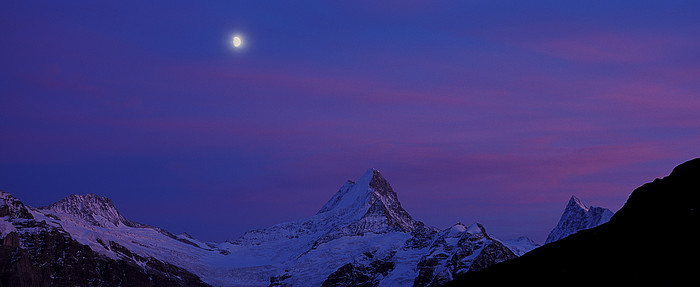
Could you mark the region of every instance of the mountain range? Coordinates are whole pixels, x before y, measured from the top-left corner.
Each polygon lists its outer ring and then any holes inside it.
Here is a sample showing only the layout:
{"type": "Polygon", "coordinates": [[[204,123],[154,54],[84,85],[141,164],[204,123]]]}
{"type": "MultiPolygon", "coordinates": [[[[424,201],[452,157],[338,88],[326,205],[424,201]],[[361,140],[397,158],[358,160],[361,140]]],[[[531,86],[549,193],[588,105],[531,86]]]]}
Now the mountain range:
{"type": "Polygon", "coordinates": [[[356,181],[347,181],[314,216],[248,232],[236,239],[218,243],[200,241],[184,233],[176,235],[160,228],[128,220],[116,208],[110,199],[93,194],[71,195],[49,206],[36,208],[26,205],[8,193],[0,192],[0,287],[5,286],[439,286],[535,284],[542,285],[575,285],[592,283],[680,285],[691,281],[698,268],[700,234],[697,211],[700,186],[700,158],[678,165],[666,178],[655,180],[636,189],[622,208],[616,214],[605,208],[587,206],[575,196],[571,197],[558,223],[542,247],[525,237],[504,241],[494,238],[481,223],[466,224],[458,223],[444,229],[427,226],[403,209],[396,193],[378,170],[370,169],[356,181]]]}
{"type": "Polygon", "coordinates": [[[2,241],[0,248],[0,286],[392,286],[439,286],[466,272],[483,269],[496,263],[514,258],[538,246],[526,237],[506,242],[493,238],[480,223],[466,224],[458,223],[445,229],[430,227],[415,219],[402,207],[397,195],[379,171],[370,168],[359,180],[346,182],[316,214],[307,218],[247,232],[240,238],[219,243],[203,242],[185,234],[175,235],[163,229],[129,220],[119,213],[110,199],[93,194],[71,195],[46,207],[35,208],[25,205],[8,193],[0,193],[0,234],[2,241]]]}

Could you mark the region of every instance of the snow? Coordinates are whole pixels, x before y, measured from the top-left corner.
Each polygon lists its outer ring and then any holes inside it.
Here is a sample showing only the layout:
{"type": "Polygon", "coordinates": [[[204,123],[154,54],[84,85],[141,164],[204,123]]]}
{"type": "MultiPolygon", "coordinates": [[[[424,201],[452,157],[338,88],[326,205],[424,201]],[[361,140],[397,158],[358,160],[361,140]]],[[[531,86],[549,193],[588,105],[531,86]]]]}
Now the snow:
{"type": "Polygon", "coordinates": [[[453,225],[450,229],[450,233],[458,233],[460,234],[466,231],[467,231],[467,227],[466,227],[461,223],[460,223],[453,225]]]}
{"type": "Polygon", "coordinates": [[[416,277],[418,276],[418,270],[417,265],[420,260],[427,252],[428,248],[422,248],[420,249],[400,249],[394,256],[394,260],[396,264],[393,271],[388,274],[381,282],[379,286],[412,286],[416,277]]]}
{"type": "Polygon", "coordinates": [[[468,227],[466,231],[467,232],[470,234],[477,234],[482,233],[482,229],[479,223],[474,223],[468,227]]]}
{"type": "MultiPolygon", "coordinates": [[[[17,230],[13,224],[9,222],[9,216],[3,216],[5,217],[0,217],[0,236],[3,237],[12,232],[18,231],[17,230]]],[[[1,207],[4,204],[0,204],[1,207]]]]}
{"type": "Polygon", "coordinates": [[[115,227],[119,225],[119,223],[129,223],[116,209],[113,205],[111,199],[99,196],[95,194],[87,194],[85,195],[71,195],[45,208],[45,209],[57,212],[58,213],[69,214],[100,226],[105,227],[115,227]]]}
{"type": "MultiPolygon", "coordinates": [[[[150,257],[183,267],[200,276],[204,281],[216,286],[246,285],[253,286],[269,286],[271,276],[279,275],[288,269],[293,275],[288,282],[305,285],[309,282],[319,285],[333,272],[359,254],[369,251],[383,253],[399,249],[410,237],[410,233],[398,232],[380,234],[368,233],[361,236],[340,236],[318,245],[318,240],[333,230],[341,231],[362,218],[370,207],[370,198],[375,191],[369,186],[375,171],[371,168],[355,183],[346,183],[324,207],[325,211],[305,219],[279,224],[266,229],[250,231],[238,240],[212,245],[201,242],[186,235],[169,236],[159,229],[133,223],[122,217],[107,199],[92,195],[84,196],[72,196],[44,209],[31,211],[37,221],[45,220],[50,226],[63,229],[80,243],[88,246],[96,252],[115,259],[128,256],[110,248],[111,242],[125,247],[131,252],[145,258],[150,257]],[[189,244],[176,239],[185,239],[200,247],[189,244]]],[[[386,224],[380,218],[368,217],[363,219],[366,225],[377,225],[386,224]]]]}
{"type": "Polygon", "coordinates": [[[319,246],[317,249],[313,250],[296,260],[288,262],[285,266],[293,276],[287,281],[293,286],[321,286],[330,274],[347,263],[354,262],[357,256],[365,252],[375,252],[374,257],[379,258],[386,256],[390,252],[401,248],[406,240],[410,239],[410,234],[398,232],[383,234],[369,234],[362,236],[347,236],[319,246]]]}
{"type": "Polygon", "coordinates": [[[349,181],[344,184],[341,188],[324,206],[318,213],[322,213],[334,210],[347,209],[359,209],[366,203],[368,198],[372,191],[369,185],[374,175],[375,169],[368,169],[356,183],[349,181]]]}
{"type": "Polygon", "coordinates": [[[589,209],[580,199],[575,196],[572,196],[569,201],[568,206],[576,206],[583,210],[588,213],[589,209]]]}
{"type": "Polygon", "coordinates": [[[540,246],[540,245],[536,243],[531,239],[527,237],[523,236],[516,238],[503,241],[502,243],[512,251],[515,255],[520,256],[540,246]]]}
{"type": "MultiPolygon", "coordinates": [[[[419,262],[428,255],[440,259],[436,273],[451,279],[453,272],[465,272],[491,238],[486,235],[483,226],[477,223],[468,226],[459,223],[441,231],[425,228],[425,237],[418,237],[422,247],[408,247],[408,240],[416,240],[410,232],[417,223],[401,208],[393,191],[382,185],[376,169],[368,169],[357,182],[347,181],[315,216],[279,224],[267,228],[249,231],[238,239],[219,243],[202,242],[186,234],[173,235],[161,229],[129,221],[118,212],[109,199],[93,195],[71,196],[46,208],[29,210],[37,222],[45,221],[50,227],[66,231],[73,239],[110,258],[130,258],[144,268],[146,262],[138,259],[150,257],[182,267],[199,276],[206,282],[214,286],[269,286],[271,276],[290,275],[282,284],[293,286],[320,286],[331,274],[347,263],[366,264],[378,258],[390,258],[395,264],[393,270],[381,280],[380,286],[411,286],[419,273],[419,262]],[[448,264],[453,257],[468,248],[470,256],[458,258],[464,269],[454,270],[448,264]],[[406,230],[390,227],[386,214],[406,230]],[[115,244],[123,246],[137,256],[121,253],[120,248],[114,248],[115,244]]],[[[17,229],[7,217],[0,221],[0,232],[4,235],[17,229]]],[[[24,228],[22,232],[35,232],[30,228],[24,228]]],[[[6,195],[0,198],[4,204],[6,195]]]]}

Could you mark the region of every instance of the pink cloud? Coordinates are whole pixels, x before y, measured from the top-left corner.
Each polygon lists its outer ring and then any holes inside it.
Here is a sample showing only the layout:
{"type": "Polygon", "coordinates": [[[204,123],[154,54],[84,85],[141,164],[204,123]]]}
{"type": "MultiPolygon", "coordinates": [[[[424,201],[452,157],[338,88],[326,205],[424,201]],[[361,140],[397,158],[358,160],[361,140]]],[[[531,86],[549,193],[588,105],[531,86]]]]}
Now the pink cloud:
{"type": "Polygon", "coordinates": [[[642,64],[663,62],[673,58],[676,53],[691,51],[693,46],[698,46],[694,38],[686,36],[692,31],[657,29],[651,29],[647,27],[631,28],[625,28],[606,26],[599,24],[570,19],[564,20],[550,20],[546,22],[528,22],[521,25],[500,27],[476,33],[487,39],[520,48],[541,54],[584,64],[610,65],[617,64],[642,64]]]}
{"type": "Polygon", "coordinates": [[[623,107],[627,106],[631,106],[648,109],[681,112],[696,112],[700,107],[700,97],[696,94],[684,88],[682,84],[671,82],[664,79],[656,79],[656,81],[649,81],[635,80],[608,82],[606,91],[601,96],[608,100],[614,101],[623,107]]]}
{"type": "Polygon", "coordinates": [[[526,43],[532,50],[542,53],[578,62],[609,63],[623,62],[632,63],[644,63],[653,62],[667,47],[673,40],[666,37],[655,35],[630,36],[629,34],[617,34],[606,32],[569,35],[562,37],[539,39],[526,43]]]}

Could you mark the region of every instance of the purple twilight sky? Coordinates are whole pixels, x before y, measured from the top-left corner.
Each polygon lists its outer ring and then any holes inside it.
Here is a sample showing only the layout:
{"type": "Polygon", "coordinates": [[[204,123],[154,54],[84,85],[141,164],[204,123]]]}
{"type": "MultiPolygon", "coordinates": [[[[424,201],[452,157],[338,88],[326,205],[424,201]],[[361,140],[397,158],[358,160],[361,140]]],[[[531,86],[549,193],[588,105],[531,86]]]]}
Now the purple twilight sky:
{"type": "Polygon", "coordinates": [[[393,186],[406,210],[416,219],[443,229],[457,222],[484,224],[491,233],[503,239],[526,235],[541,243],[556,224],[571,194],[590,204],[617,210],[636,186],[667,174],[675,165],[700,155],[700,4],[696,1],[339,1],[163,1],[158,4],[148,1],[6,1],[0,10],[0,188],[34,206],[44,206],[73,193],[95,193],[112,198],[126,218],[213,241],[235,238],[248,230],[311,216],[349,179],[357,179],[370,167],[378,168],[393,186]],[[233,34],[241,35],[245,47],[234,50],[230,44],[233,34]]]}

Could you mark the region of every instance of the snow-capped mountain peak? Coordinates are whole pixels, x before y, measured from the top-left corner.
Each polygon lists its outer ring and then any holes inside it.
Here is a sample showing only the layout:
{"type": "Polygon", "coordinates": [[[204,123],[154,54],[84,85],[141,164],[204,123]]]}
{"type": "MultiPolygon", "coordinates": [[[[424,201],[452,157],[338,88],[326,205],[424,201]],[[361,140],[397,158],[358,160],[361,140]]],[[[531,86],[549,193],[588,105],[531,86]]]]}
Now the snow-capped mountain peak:
{"type": "Polygon", "coordinates": [[[566,209],[580,209],[584,211],[584,212],[588,212],[590,210],[589,209],[580,199],[575,196],[571,196],[571,197],[567,205],[566,209]]]}
{"type": "Polygon", "coordinates": [[[606,208],[598,207],[587,207],[581,200],[572,195],[562,215],[558,224],[549,235],[545,243],[553,242],[566,237],[579,231],[585,229],[589,229],[609,221],[613,214],[613,212],[606,208]]]}
{"type": "Polygon", "coordinates": [[[397,229],[407,232],[412,231],[418,223],[412,219],[408,212],[402,208],[397,195],[388,182],[377,169],[372,168],[367,170],[357,182],[347,181],[340,189],[320,210],[317,215],[337,213],[345,216],[351,218],[351,221],[358,221],[361,225],[366,226],[367,224],[374,225],[379,222],[383,222],[397,229]]]}
{"type": "Polygon", "coordinates": [[[378,234],[396,231],[409,232],[424,224],[415,220],[402,207],[395,192],[378,170],[372,168],[368,170],[356,181],[347,181],[315,215],[304,219],[275,225],[269,228],[249,231],[238,239],[229,241],[234,244],[247,246],[262,244],[266,242],[283,241],[289,238],[304,238],[311,241],[309,248],[316,248],[321,244],[347,236],[359,236],[371,233],[378,234]]]}
{"type": "MultiPolygon", "coordinates": [[[[376,191],[387,193],[384,189],[376,190],[376,186],[388,186],[388,183],[377,169],[372,168],[369,169],[355,182],[348,180],[332,198],[320,209],[319,214],[336,209],[347,208],[359,209],[370,205],[375,201],[371,198],[376,191]]],[[[396,196],[389,186],[389,192],[393,193],[395,200],[396,196]]]]}
{"type": "Polygon", "coordinates": [[[54,212],[68,214],[86,221],[87,222],[100,227],[115,227],[121,224],[132,227],[136,227],[140,225],[127,219],[121,215],[114,205],[111,199],[94,194],[79,195],[73,194],[41,209],[49,210],[54,212]]]}

